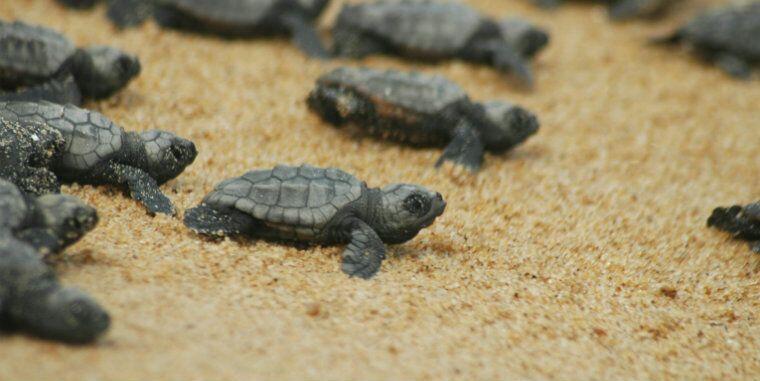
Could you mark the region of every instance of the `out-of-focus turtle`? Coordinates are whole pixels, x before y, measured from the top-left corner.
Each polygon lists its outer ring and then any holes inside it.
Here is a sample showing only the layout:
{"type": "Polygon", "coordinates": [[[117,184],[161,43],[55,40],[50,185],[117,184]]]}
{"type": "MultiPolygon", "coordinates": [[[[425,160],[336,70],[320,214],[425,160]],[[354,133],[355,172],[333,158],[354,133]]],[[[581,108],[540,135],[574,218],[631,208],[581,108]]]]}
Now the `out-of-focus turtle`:
{"type": "MultiPolygon", "coordinates": [[[[670,6],[680,0],[604,0],[600,2],[609,4],[608,13],[613,20],[624,20],[634,18],[650,18],[661,14],[670,6]]],[[[533,0],[534,3],[544,8],[552,8],[561,4],[564,0],[533,0]]]]}
{"type": "Polygon", "coordinates": [[[416,146],[446,146],[436,166],[447,160],[476,172],[481,166],[485,150],[499,154],[514,147],[537,132],[540,124],[534,115],[521,107],[498,101],[481,104],[472,102],[462,88],[440,76],[391,70],[381,71],[364,68],[338,68],[320,77],[308,100],[309,107],[327,121],[337,126],[349,123],[363,129],[373,135],[416,146]]]}
{"type": "Polygon", "coordinates": [[[290,35],[294,43],[306,54],[316,57],[327,57],[328,54],[312,24],[328,4],[328,0],[158,0],[155,14],[157,22],[163,26],[231,37],[243,37],[263,35],[290,35]]]}
{"type": "Polygon", "coordinates": [[[209,235],[243,235],[268,239],[319,243],[324,244],[349,243],[343,254],[342,270],[349,275],[370,278],[378,271],[385,254],[385,243],[398,244],[410,240],[442,214],[446,204],[441,195],[417,185],[405,184],[394,184],[381,189],[371,188],[351,175],[335,168],[324,169],[303,165],[298,167],[278,166],[273,169],[252,171],[242,176],[221,182],[198,207],[188,210],[185,216],[185,225],[199,233],[209,235]]]}
{"type": "Polygon", "coordinates": [[[340,12],[333,30],[334,53],[339,56],[359,58],[372,54],[394,54],[406,57],[437,61],[442,59],[459,58],[474,62],[487,64],[504,71],[511,72],[530,87],[533,81],[533,76],[524,56],[520,52],[509,40],[504,38],[499,23],[484,16],[467,5],[451,2],[441,2],[425,0],[406,0],[396,1],[382,0],[377,2],[349,5],[345,5],[340,12]]]}
{"type": "MultiPolygon", "coordinates": [[[[153,15],[156,0],[107,0],[107,17],[119,28],[125,28],[137,26],[141,24],[153,15]]],[[[101,1],[97,0],[58,0],[59,3],[70,8],[79,9],[87,9],[91,8],[101,1]]]]}
{"type": "Polygon", "coordinates": [[[43,338],[77,344],[89,343],[101,336],[110,326],[110,317],[102,307],[88,295],[77,289],[62,286],[53,271],[43,261],[42,257],[30,246],[8,235],[0,234],[0,324],[5,328],[11,327],[21,329],[43,338]]]}
{"type": "Polygon", "coordinates": [[[51,168],[61,181],[87,184],[111,184],[128,187],[132,197],[143,204],[152,213],[174,214],[175,210],[170,200],[160,192],[159,185],[179,175],[196,157],[197,151],[193,143],[166,131],[156,130],[141,132],[126,132],[100,113],[82,109],[72,105],[60,105],[47,102],[34,103],[28,102],[0,102],[0,117],[24,125],[28,123],[42,123],[59,131],[66,142],[60,160],[53,162],[51,168]]]}
{"type": "Polygon", "coordinates": [[[727,208],[723,207],[716,208],[712,213],[707,222],[708,227],[714,227],[732,234],[735,238],[749,241],[752,249],[755,253],[760,253],[760,201],[742,207],[738,204],[727,208]]]}
{"type": "Polygon", "coordinates": [[[42,123],[36,122],[20,123],[16,120],[10,120],[0,113],[0,178],[6,179],[18,186],[23,192],[34,195],[40,195],[50,193],[59,193],[60,185],[56,176],[50,169],[54,161],[60,158],[65,144],[65,140],[59,131],[42,123]]]}
{"type": "Polygon", "coordinates": [[[0,232],[0,236],[9,234],[35,248],[43,255],[59,252],[68,246],[78,241],[97,224],[98,218],[96,210],[73,196],[58,194],[49,194],[38,197],[24,194],[13,184],[0,178],[0,232]]]}
{"type": "Polygon", "coordinates": [[[140,64],[137,58],[112,47],[102,46],[93,46],[85,48],[77,48],[64,36],[48,28],[30,25],[19,21],[13,22],[0,21],[0,90],[6,91],[2,95],[3,100],[46,100],[62,103],[81,104],[81,97],[96,99],[108,97],[123,87],[140,72],[140,64]],[[74,82],[76,87],[71,87],[74,82]]]}
{"type": "Polygon", "coordinates": [[[745,79],[751,76],[752,66],[760,62],[760,2],[756,1],[745,4],[713,9],[698,16],[672,34],[663,38],[658,38],[654,42],[667,43],[686,43],[693,47],[697,54],[709,61],[713,62],[726,73],[735,78],[745,79]]]}

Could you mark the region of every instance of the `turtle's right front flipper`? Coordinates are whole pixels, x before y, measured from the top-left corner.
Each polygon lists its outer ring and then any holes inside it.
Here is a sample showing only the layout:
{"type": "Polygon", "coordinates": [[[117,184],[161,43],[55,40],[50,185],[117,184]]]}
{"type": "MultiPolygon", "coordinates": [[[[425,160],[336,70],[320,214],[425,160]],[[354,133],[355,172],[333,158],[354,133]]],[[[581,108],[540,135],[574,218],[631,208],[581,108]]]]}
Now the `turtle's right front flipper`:
{"type": "Polygon", "coordinates": [[[444,162],[449,161],[457,165],[461,165],[470,171],[475,172],[479,170],[482,165],[484,154],[484,146],[478,132],[466,121],[462,121],[456,128],[453,134],[452,139],[436,163],[436,167],[440,167],[444,162]]]}
{"type": "Polygon", "coordinates": [[[153,0],[109,0],[108,5],[107,16],[118,28],[122,29],[139,26],[145,22],[153,14],[154,8],[153,0]]]}
{"type": "Polygon", "coordinates": [[[53,80],[14,92],[0,93],[0,102],[9,102],[13,101],[24,102],[34,102],[47,101],[59,104],[68,104],[81,105],[82,101],[82,96],[78,87],[73,77],[69,75],[63,78],[53,80]]]}
{"type": "Polygon", "coordinates": [[[93,176],[106,183],[110,183],[124,185],[128,187],[131,197],[140,202],[152,213],[160,213],[175,216],[176,211],[170,199],[161,192],[157,182],[144,171],[134,167],[118,163],[110,162],[105,167],[93,176]]]}
{"type": "Polygon", "coordinates": [[[290,30],[292,40],[299,49],[311,57],[322,59],[330,58],[331,55],[324,46],[315,28],[309,22],[299,15],[287,15],[283,17],[283,22],[290,30]]]}
{"type": "Polygon", "coordinates": [[[351,240],[349,244],[342,254],[342,271],[350,276],[357,276],[364,279],[368,279],[374,276],[378,271],[382,262],[385,258],[385,245],[377,234],[371,227],[361,220],[356,220],[351,222],[350,227],[351,240]]]}

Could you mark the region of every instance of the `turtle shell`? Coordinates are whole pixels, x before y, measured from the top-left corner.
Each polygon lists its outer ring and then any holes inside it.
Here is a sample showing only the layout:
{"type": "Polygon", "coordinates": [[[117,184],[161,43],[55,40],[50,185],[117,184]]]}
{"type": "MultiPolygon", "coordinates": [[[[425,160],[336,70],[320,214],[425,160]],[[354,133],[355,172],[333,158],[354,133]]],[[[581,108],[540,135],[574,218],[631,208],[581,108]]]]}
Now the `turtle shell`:
{"type": "Polygon", "coordinates": [[[98,112],[85,110],[72,105],[60,105],[48,102],[33,103],[29,102],[11,102],[4,105],[2,111],[4,115],[21,123],[30,122],[41,122],[59,131],[65,140],[65,145],[60,163],[56,163],[58,167],[66,171],[79,172],[85,172],[90,170],[96,165],[110,159],[122,149],[124,131],[110,120],[98,112]]]}
{"type": "Polygon", "coordinates": [[[269,227],[287,234],[294,234],[299,237],[306,238],[317,236],[339,211],[350,203],[360,198],[366,188],[365,184],[346,172],[333,168],[324,169],[303,165],[298,167],[278,166],[273,169],[251,171],[240,177],[227,180],[219,184],[204,200],[206,204],[218,208],[233,208],[243,212],[263,222],[269,227]]]}
{"type": "Polygon", "coordinates": [[[395,47],[410,52],[415,52],[424,56],[449,55],[461,50],[478,30],[484,20],[477,11],[463,4],[445,2],[441,3],[424,0],[405,0],[403,1],[383,1],[344,7],[338,19],[339,24],[346,25],[384,39],[395,47]]]}
{"type": "Polygon", "coordinates": [[[9,231],[20,226],[26,217],[28,209],[25,199],[18,188],[13,184],[3,179],[0,179],[0,217],[0,237],[11,232],[9,231]]]}
{"type": "Polygon", "coordinates": [[[18,21],[10,23],[0,21],[0,83],[9,86],[29,85],[35,84],[56,74],[63,65],[76,52],[76,47],[63,35],[45,27],[33,26],[18,21]]]}
{"type": "Polygon", "coordinates": [[[286,0],[161,0],[160,5],[168,6],[182,13],[213,24],[224,25],[256,25],[260,23],[270,15],[274,9],[286,0]]]}
{"type": "Polygon", "coordinates": [[[322,76],[318,81],[318,86],[335,86],[357,92],[372,101],[377,111],[382,114],[389,108],[394,109],[400,108],[427,115],[436,115],[452,104],[469,100],[468,96],[462,88],[441,76],[431,75],[415,72],[405,72],[392,70],[382,71],[364,68],[338,68],[322,76]]]}
{"type": "Polygon", "coordinates": [[[760,1],[745,5],[713,10],[699,16],[686,25],[682,31],[683,35],[697,46],[714,50],[731,52],[741,56],[755,60],[760,60],[760,1]]]}

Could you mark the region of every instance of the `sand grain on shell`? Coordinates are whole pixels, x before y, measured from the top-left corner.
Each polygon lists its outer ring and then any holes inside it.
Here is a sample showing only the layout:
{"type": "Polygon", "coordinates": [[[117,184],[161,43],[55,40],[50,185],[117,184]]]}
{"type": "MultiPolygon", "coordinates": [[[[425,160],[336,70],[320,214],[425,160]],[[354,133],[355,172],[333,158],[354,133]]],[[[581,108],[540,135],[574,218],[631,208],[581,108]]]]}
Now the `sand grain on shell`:
{"type": "Polygon", "coordinates": [[[760,183],[757,155],[760,85],[735,82],[683,52],[647,47],[642,43],[655,32],[664,32],[697,10],[685,6],[668,22],[610,25],[601,6],[571,5],[546,14],[520,2],[473,1],[473,5],[494,15],[523,14],[553,31],[552,45],[534,64],[538,87],[534,93],[520,92],[492,70],[455,61],[433,66],[377,57],[363,62],[374,67],[412,68],[443,74],[463,85],[475,99],[511,99],[539,113],[542,130],[526,144],[504,157],[490,156],[478,177],[453,176],[430,168],[441,150],[416,150],[349,136],[326,125],[308,112],[303,102],[317,76],[341,63],[310,62],[284,40],[226,41],[160,30],[153,24],[118,34],[104,21],[102,8],[89,12],[69,12],[46,0],[7,0],[0,3],[0,17],[45,24],[63,31],[78,44],[108,43],[139,54],[145,71],[129,88],[112,99],[88,104],[129,129],[167,128],[195,141],[201,153],[193,167],[163,188],[181,210],[194,206],[217,182],[252,169],[283,163],[341,167],[376,186],[402,181],[419,183],[443,193],[449,205],[444,216],[412,242],[393,248],[378,277],[370,282],[346,278],[339,270],[339,248],[298,249],[260,242],[205,241],[189,233],[178,219],[147,216],[142,208],[113,189],[75,186],[65,188],[98,208],[102,220],[97,229],[55,261],[64,283],[88,290],[112,312],[114,328],[98,346],[73,348],[16,335],[1,338],[0,379],[94,379],[271,380],[494,379],[753,379],[760,373],[759,259],[744,244],[703,226],[713,206],[757,200],[760,183]]]}

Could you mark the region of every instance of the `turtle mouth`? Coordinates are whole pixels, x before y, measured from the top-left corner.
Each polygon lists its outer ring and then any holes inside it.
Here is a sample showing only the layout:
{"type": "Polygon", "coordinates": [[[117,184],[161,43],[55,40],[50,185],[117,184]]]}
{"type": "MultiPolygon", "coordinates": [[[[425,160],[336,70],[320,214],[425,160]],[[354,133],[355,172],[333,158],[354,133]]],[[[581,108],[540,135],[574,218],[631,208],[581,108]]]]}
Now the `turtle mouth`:
{"type": "Polygon", "coordinates": [[[429,227],[434,222],[436,218],[443,214],[447,205],[447,204],[440,193],[436,193],[436,196],[433,200],[433,204],[430,211],[425,217],[421,225],[424,228],[429,227]]]}

